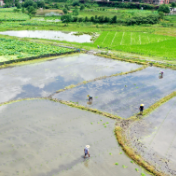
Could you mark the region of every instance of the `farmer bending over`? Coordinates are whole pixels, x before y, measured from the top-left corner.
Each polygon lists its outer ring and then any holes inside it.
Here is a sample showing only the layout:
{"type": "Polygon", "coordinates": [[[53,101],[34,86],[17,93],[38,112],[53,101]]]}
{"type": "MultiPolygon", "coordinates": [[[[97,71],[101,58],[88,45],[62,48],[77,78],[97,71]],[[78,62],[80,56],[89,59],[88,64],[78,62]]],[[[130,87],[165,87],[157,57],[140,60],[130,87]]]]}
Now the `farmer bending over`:
{"type": "Polygon", "coordinates": [[[89,95],[86,95],[88,96],[88,100],[90,101],[94,100],[92,99],[94,98],[89,95]]]}
{"type": "Polygon", "coordinates": [[[84,149],[84,155],[85,153],[84,158],[85,158],[87,154],[88,156],[89,157],[90,157],[89,150],[90,146],[88,145],[86,145],[84,149]]]}

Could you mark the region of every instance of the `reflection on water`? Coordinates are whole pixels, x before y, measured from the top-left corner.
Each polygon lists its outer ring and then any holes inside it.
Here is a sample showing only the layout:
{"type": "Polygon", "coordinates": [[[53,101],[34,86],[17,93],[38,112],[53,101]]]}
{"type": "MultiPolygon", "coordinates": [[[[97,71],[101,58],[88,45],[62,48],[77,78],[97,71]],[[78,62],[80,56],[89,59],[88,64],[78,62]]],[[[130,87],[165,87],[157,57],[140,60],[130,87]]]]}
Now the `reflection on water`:
{"type": "Polygon", "coordinates": [[[0,34],[6,35],[19,37],[24,38],[22,37],[33,38],[37,38],[48,39],[57,40],[73,42],[83,43],[86,42],[91,42],[91,36],[86,34],[81,35],[77,36],[78,35],[72,35],[76,32],[71,32],[67,33],[59,31],[48,31],[44,30],[40,31],[36,30],[35,31],[29,30],[25,30],[21,31],[10,31],[0,32],[0,34]]]}
{"type": "Polygon", "coordinates": [[[97,109],[121,116],[122,117],[126,118],[131,116],[139,111],[139,104],[145,104],[145,108],[147,108],[158,100],[176,90],[176,83],[175,79],[176,71],[170,70],[164,70],[165,75],[162,80],[158,78],[158,74],[160,73],[160,69],[155,67],[149,67],[144,70],[130,74],[106,79],[86,84],[61,93],[55,95],[54,98],[66,100],[70,100],[74,102],[78,102],[83,105],[87,106],[87,94],[93,96],[94,100],[90,107],[97,108],[97,109]]]}
{"type": "Polygon", "coordinates": [[[114,138],[114,129],[115,121],[99,115],[69,107],[61,104],[46,100],[32,100],[28,101],[24,101],[1,106],[0,111],[1,122],[0,127],[0,133],[1,155],[0,159],[1,175],[14,176],[53,176],[57,175],[66,176],[77,176],[81,175],[88,176],[92,175],[97,176],[102,176],[102,174],[108,176],[117,175],[117,171],[120,176],[130,175],[139,176],[139,173],[134,170],[138,165],[130,163],[130,159],[124,153],[121,155],[118,154],[123,151],[118,146],[115,136],[114,138]],[[90,146],[90,152],[91,156],[87,162],[83,157],[84,148],[88,143],[90,146]],[[121,166],[126,165],[129,167],[124,170],[121,166]],[[118,162],[120,166],[117,167],[114,163],[118,162]],[[106,123],[106,127],[102,124],[106,123]],[[112,152],[112,156],[108,154],[112,152]]]}
{"type": "Polygon", "coordinates": [[[28,65],[18,66],[12,68],[0,69],[0,102],[3,102],[19,98],[48,96],[56,91],[72,84],[77,84],[86,80],[91,80],[105,75],[109,75],[120,72],[124,71],[125,72],[140,67],[139,65],[122,62],[108,59],[91,55],[81,54],[79,55],[69,56],[65,57],[61,57],[55,60],[46,61],[28,65]]]}
{"type": "Polygon", "coordinates": [[[176,97],[175,97],[162,105],[153,112],[146,117],[134,123],[130,129],[129,137],[131,140],[133,145],[140,153],[143,157],[148,159],[149,160],[153,163],[160,163],[160,168],[165,171],[165,170],[169,171],[171,175],[176,175],[172,173],[173,169],[175,173],[176,171],[175,167],[176,161],[176,139],[175,141],[176,133],[176,127],[175,129],[176,123],[176,97]],[[145,148],[138,144],[138,142],[140,138],[140,142],[146,146],[145,148]],[[169,158],[170,162],[165,163],[160,161],[168,161],[169,158]],[[152,157],[154,156],[161,156],[159,157],[152,157]],[[163,159],[159,158],[161,157],[165,159],[163,159]]]}

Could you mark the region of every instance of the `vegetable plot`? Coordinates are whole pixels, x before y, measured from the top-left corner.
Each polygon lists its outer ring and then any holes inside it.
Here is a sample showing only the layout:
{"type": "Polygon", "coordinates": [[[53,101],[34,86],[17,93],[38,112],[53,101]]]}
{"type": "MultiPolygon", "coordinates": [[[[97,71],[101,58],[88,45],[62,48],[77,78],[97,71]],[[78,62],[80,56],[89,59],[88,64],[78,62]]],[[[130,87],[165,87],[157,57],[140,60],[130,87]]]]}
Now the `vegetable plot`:
{"type": "Polygon", "coordinates": [[[17,40],[10,39],[0,38],[0,61],[9,60],[16,58],[14,59],[16,59],[28,57],[39,56],[49,54],[55,54],[64,53],[72,51],[72,49],[63,48],[56,46],[43,44],[28,42],[17,40]],[[2,57],[3,55],[3,60],[2,59],[1,55],[2,57]]]}

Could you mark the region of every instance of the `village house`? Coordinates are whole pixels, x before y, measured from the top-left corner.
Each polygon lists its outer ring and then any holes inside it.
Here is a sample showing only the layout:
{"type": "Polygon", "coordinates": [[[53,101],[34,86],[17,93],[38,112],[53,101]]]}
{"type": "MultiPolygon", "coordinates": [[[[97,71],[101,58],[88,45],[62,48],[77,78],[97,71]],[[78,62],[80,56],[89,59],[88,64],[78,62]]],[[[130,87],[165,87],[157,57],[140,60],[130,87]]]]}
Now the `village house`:
{"type": "Polygon", "coordinates": [[[169,0],[143,0],[144,3],[156,4],[157,5],[165,4],[169,4],[169,0]]]}
{"type": "Polygon", "coordinates": [[[0,0],[0,6],[3,6],[4,4],[4,0],[0,0]]]}

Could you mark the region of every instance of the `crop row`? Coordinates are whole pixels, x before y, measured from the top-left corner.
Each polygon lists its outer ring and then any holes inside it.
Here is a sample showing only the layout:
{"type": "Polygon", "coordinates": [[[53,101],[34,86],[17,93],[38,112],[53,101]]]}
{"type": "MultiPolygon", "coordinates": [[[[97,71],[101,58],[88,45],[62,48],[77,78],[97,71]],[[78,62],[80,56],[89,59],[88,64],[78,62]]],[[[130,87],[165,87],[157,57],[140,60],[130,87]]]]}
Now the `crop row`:
{"type": "Polygon", "coordinates": [[[120,45],[142,45],[152,43],[160,42],[162,41],[174,39],[173,37],[157,35],[145,33],[129,32],[105,32],[107,31],[103,32],[102,33],[95,42],[94,44],[97,45],[99,45],[103,47],[112,47],[120,45]]]}

